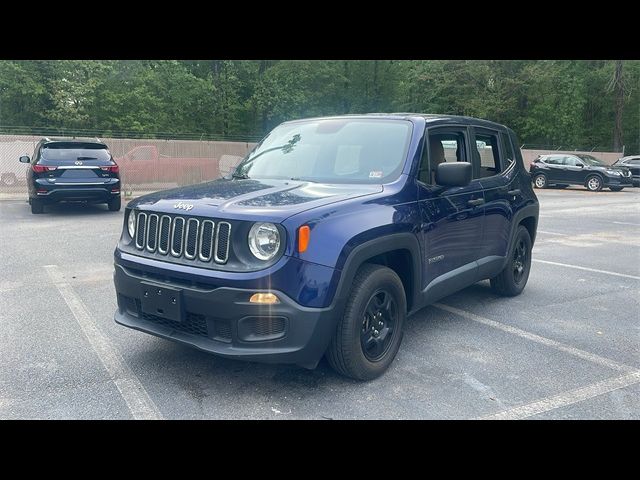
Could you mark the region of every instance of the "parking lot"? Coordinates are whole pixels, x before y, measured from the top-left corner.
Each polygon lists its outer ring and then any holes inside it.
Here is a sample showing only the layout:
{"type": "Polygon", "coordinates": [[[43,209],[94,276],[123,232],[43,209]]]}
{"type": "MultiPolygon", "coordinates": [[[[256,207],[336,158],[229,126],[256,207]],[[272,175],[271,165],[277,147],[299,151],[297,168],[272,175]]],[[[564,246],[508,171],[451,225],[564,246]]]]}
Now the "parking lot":
{"type": "Polygon", "coordinates": [[[399,355],[387,374],[372,382],[360,383],[340,377],[323,361],[313,372],[294,366],[263,365],[223,359],[120,326],[112,321],[116,303],[112,279],[112,254],[122,226],[122,212],[109,212],[104,205],[60,205],[49,208],[44,215],[32,215],[25,200],[0,200],[0,322],[3,331],[0,337],[0,418],[61,419],[65,418],[270,419],[472,419],[476,418],[535,419],[640,419],[640,188],[592,193],[580,188],[536,191],[542,204],[529,284],[521,296],[506,299],[492,294],[487,281],[479,283],[409,317],[399,355]]]}

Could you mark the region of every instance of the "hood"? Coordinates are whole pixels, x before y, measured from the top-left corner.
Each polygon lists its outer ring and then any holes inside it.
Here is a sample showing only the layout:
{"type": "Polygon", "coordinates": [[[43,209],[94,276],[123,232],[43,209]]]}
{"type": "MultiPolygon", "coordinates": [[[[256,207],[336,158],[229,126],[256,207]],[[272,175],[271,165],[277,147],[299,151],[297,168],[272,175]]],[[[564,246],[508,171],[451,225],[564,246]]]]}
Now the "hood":
{"type": "Polygon", "coordinates": [[[253,219],[257,216],[261,216],[267,221],[280,222],[292,215],[306,210],[349,199],[382,192],[382,184],[327,184],[287,180],[259,180],[255,179],[237,180],[220,179],[215,181],[148,194],[130,202],[127,206],[151,211],[171,213],[179,212],[197,216],[211,216],[224,218],[253,219]]]}
{"type": "Polygon", "coordinates": [[[608,170],[606,169],[623,171],[625,172],[629,170],[628,166],[617,164],[619,165],[613,164],[611,165],[595,165],[591,166],[591,169],[595,169],[608,170]]]}

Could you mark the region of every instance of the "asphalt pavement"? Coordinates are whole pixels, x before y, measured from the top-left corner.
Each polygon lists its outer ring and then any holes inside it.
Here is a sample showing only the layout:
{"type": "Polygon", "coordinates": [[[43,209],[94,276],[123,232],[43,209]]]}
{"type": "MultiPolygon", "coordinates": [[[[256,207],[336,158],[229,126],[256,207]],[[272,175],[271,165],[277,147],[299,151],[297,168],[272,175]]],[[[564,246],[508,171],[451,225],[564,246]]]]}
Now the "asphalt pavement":
{"type": "Polygon", "coordinates": [[[580,188],[536,191],[542,204],[530,280],[522,295],[506,299],[493,294],[487,282],[481,282],[424,309],[409,318],[398,357],[386,375],[365,384],[335,374],[323,360],[315,371],[284,365],[265,365],[224,359],[120,326],[112,320],[116,304],[112,278],[114,249],[123,224],[122,212],[109,212],[104,205],[60,205],[49,208],[44,215],[32,215],[24,199],[0,201],[0,414],[1,419],[119,419],[142,418],[193,419],[469,419],[481,418],[530,419],[640,419],[640,188],[592,193],[580,188]]]}

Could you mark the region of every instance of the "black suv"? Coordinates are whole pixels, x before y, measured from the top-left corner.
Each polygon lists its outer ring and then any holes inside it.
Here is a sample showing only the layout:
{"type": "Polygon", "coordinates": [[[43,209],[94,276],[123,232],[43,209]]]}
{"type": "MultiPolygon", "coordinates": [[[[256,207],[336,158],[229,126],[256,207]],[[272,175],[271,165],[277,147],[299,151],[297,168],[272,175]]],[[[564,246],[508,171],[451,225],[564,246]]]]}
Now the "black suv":
{"type": "Polygon", "coordinates": [[[497,293],[510,296],[522,293],[529,275],[539,207],[513,131],[493,122],[464,117],[414,114],[373,114],[297,120],[279,125],[250,152],[229,178],[142,196],[127,205],[122,234],[115,252],[116,323],[223,356],[254,361],[293,363],[313,369],[324,354],[339,373],[358,379],[371,379],[383,373],[398,353],[406,315],[485,278],[497,293]]]}
{"type": "Polygon", "coordinates": [[[43,213],[44,205],[64,201],[106,203],[110,211],[119,211],[121,207],[121,197],[119,168],[109,151],[107,145],[99,141],[53,139],[45,138],[37,144],[32,159],[27,155],[21,156],[19,162],[30,163],[31,167],[27,173],[27,181],[31,211],[35,214],[43,213]]]}
{"type": "Polygon", "coordinates": [[[628,167],[632,175],[633,187],[640,187],[640,155],[635,155],[633,156],[627,156],[619,159],[612,165],[616,167],[619,166],[628,167]]]}
{"type": "Polygon", "coordinates": [[[632,187],[632,176],[628,167],[617,165],[609,165],[598,159],[588,154],[553,154],[551,155],[539,155],[530,165],[529,169],[535,188],[544,188],[553,185],[561,187],[571,185],[584,185],[588,190],[596,192],[607,186],[612,191],[621,191],[625,187],[632,187]]]}

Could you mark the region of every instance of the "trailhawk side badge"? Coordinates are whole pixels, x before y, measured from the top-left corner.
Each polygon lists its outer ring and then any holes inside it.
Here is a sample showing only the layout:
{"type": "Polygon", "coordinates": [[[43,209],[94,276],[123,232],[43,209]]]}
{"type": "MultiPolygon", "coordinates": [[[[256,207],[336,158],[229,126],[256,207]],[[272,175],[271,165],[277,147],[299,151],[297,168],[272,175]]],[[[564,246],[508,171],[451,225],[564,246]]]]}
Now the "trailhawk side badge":
{"type": "Polygon", "coordinates": [[[188,204],[181,202],[179,202],[173,205],[174,209],[182,209],[186,211],[190,211],[195,206],[192,204],[188,204]]]}
{"type": "Polygon", "coordinates": [[[430,264],[438,262],[444,259],[444,255],[438,255],[440,256],[433,257],[428,259],[428,263],[430,264]]]}

